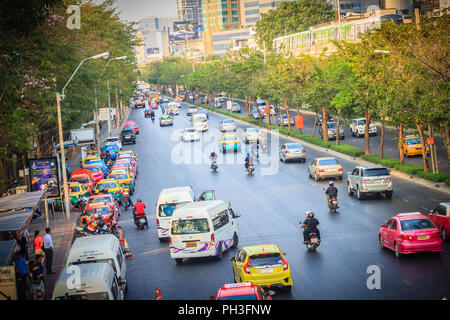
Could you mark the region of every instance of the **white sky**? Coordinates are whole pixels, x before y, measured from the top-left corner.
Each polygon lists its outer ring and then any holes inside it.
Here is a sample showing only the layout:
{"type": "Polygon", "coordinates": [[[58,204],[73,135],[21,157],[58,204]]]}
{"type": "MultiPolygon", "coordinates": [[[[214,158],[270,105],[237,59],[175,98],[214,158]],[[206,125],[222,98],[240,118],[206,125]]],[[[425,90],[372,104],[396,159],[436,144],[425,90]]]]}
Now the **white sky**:
{"type": "Polygon", "coordinates": [[[115,5],[121,12],[120,16],[124,20],[137,22],[141,18],[152,16],[177,16],[177,0],[115,0],[115,5]]]}

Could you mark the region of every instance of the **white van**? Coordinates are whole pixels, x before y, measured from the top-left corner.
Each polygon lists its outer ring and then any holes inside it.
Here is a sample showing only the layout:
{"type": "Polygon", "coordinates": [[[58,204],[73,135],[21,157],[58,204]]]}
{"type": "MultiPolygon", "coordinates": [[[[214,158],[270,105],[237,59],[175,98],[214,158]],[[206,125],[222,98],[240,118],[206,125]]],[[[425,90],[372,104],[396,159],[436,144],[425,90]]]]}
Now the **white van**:
{"type": "MultiPolygon", "coordinates": [[[[194,202],[195,200],[194,192],[192,188],[188,186],[184,187],[179,187],[163,189],[160,193],[156,205],[156,220],[158,236],[159,240],[166,239],[169,237],[168,233],[170,220],[175,210],[187,204],[194,202]]],[[[213,190],[207,190],[202,192],[199,198],[202,198],[206,200],[215,200],[215,195],[213,190]]]]}
{"type": "Polygon", "coordinates": [[[212,201],[204,201],[188,204],[176,210],[170,220],[169,231],[170,256],[175,259],[177,264],[181,264],[184,258],[190,258],[214,256],[222,260],[223,252],[230,248],[236,248],[238,244],[238,231],[236,219],[240,215],[233,212],[228,203],[222,200],[216,200],[212,201]]]}
{"type": "Polygon", "coordinates": [[[202,113],[198,113],[193,115],[192,116],[191,121],[192,125],[196,130],[201,131],[203,132],[208,130],[208,120],[206,114],[202,113]]]}
{"type": "Polygon", "coordinates": [[[103,262],[101,263],[93,263],[64,267],[61,271],[55,284],[52,296],[52,300],[123,300],[123,292],[120,288],[114,271],[111,264],[103,262]],[[79,274],[79,284],[76,283],[76,278],[79,274]]]}
{"type": "Polygon", "coordinates": [[[179,106],[177,102],[169,102],[167,106],[167,112],[168,114],[171,110],[173,114],[178,115],[179,113],[179,106]]]}
{"type": "Polygon", "coordinates": [[[126,258],[118,238],[112,234],[105,234],[103,235],[97,235],[77,238],[73,243],[68,256],[66,266],[75,265],[100,263],[105,262],[111,264],[116,275],[122,292],[125,292],[127,288],[126,273],[127,273],[126,258]]]}

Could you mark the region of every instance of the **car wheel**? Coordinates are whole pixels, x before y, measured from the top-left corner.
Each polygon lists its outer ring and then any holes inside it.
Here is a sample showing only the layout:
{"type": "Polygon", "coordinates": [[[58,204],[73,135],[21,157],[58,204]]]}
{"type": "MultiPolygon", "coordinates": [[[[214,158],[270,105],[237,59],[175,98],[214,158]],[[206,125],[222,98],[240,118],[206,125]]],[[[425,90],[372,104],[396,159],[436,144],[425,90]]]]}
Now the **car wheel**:
{"type": "Polygon", "coordinates": [[[363,195],[360,190],[358,186],[357,189],[356,195],[358,200],[361,200],[363,197],[363,195]]]}
{"type": "Polygon", "coordinates": [[[183,260],[182,258],[175,258],[175,260],[177,265],[181,265],[183,260]]]}
{"type": "Polygon", "coordinates": [[[223,253],[222,242],[220,242],[218,250],[218,252],[217,257],[216,255],[217,260],[222,260],[223,258],[223,253]]]}
{"type": "Polygon", "coordinates": [[[444,228],[442,228],[441,233],[441,237],[444,242],[447,241],[447,236],[446,232],[444,228]]]}
{"type": "Polygon", "coordinates": [[[384,245],[383,240],[381,235],[379,235],[379,244],[381,249],[383,250],[385,248],[384,245]]]}
{"type": "Polygon", "coordinates": [[[392,191],[388,191],[384,194],[386,195],[386,199],[391,199],[393,194],[393,192],[392,191]]]}
{"type": "Polygon", "coordinates": [[[230,247],[234,249],[235,248],[237,248],[239,241],[238,235],[235,233],[234,232],[233,241],[233,245],[230,247]]]}
{"type": "Polygon", "coordinates": [[[349,196],[353,196],[354,193],[350,185],[350,183],[347,183],[347,188],[348,194],[349,196]]]}
{"type": "Polygon", "coordinates": [[[399,253],[399,249],[397,243],[394,244],[394,249],[395,255],[397,259],[401,258],[401,254],[399,253]]]}

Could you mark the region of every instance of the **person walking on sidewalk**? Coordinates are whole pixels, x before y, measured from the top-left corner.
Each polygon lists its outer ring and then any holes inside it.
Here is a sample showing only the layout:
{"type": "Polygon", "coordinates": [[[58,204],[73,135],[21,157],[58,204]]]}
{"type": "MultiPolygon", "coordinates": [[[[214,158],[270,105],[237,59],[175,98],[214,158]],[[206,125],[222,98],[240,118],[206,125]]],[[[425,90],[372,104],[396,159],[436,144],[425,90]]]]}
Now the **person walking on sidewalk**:
{"type": "Polygon", "coordinates": [[[42,255],[44,258],[45,256],[43,249],[43,238],[44,237],[40,236],[40,231],[38,230],[35,231],[35,236],[33,241],[33,245],[34,249],[35,257],[38,255],[42,255]]]}
{"type": "Polygon", "coordinates": [[[44,251],[46,258],[46,268],[47,274],[55,274],[52,270],[53,256],[53,244],[51,234],[50,235],[51,230],[50,228],[46,228],[46,234],[43,238],[43,243],[44,251]]]}

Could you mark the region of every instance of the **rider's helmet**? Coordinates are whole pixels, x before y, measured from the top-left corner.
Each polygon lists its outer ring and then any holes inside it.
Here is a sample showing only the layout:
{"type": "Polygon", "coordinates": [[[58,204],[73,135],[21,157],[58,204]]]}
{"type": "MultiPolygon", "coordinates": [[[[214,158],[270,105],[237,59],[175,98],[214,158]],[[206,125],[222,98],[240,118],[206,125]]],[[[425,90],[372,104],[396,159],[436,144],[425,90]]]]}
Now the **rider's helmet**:
{"type": "Polygon", "coordinates": [[[329,186],[333,186],[334,184],[333,180],[332,182],[331,180],[329,183],[329,186]]]}
{"type": "Polygon", "coordinates": [[[138,199],[137,202],[141,202],[141,199],[138,199]]]}
{"type": "Polygon", "coordinates": [[[309,215],[310,218],[314,218],[314,213],[310,212],[309,215]]]}
{"type": "Polygon", "coordinates": [[[250,154],[251,153],[247,152],[247,156],[250,156],[250,154]]]}

